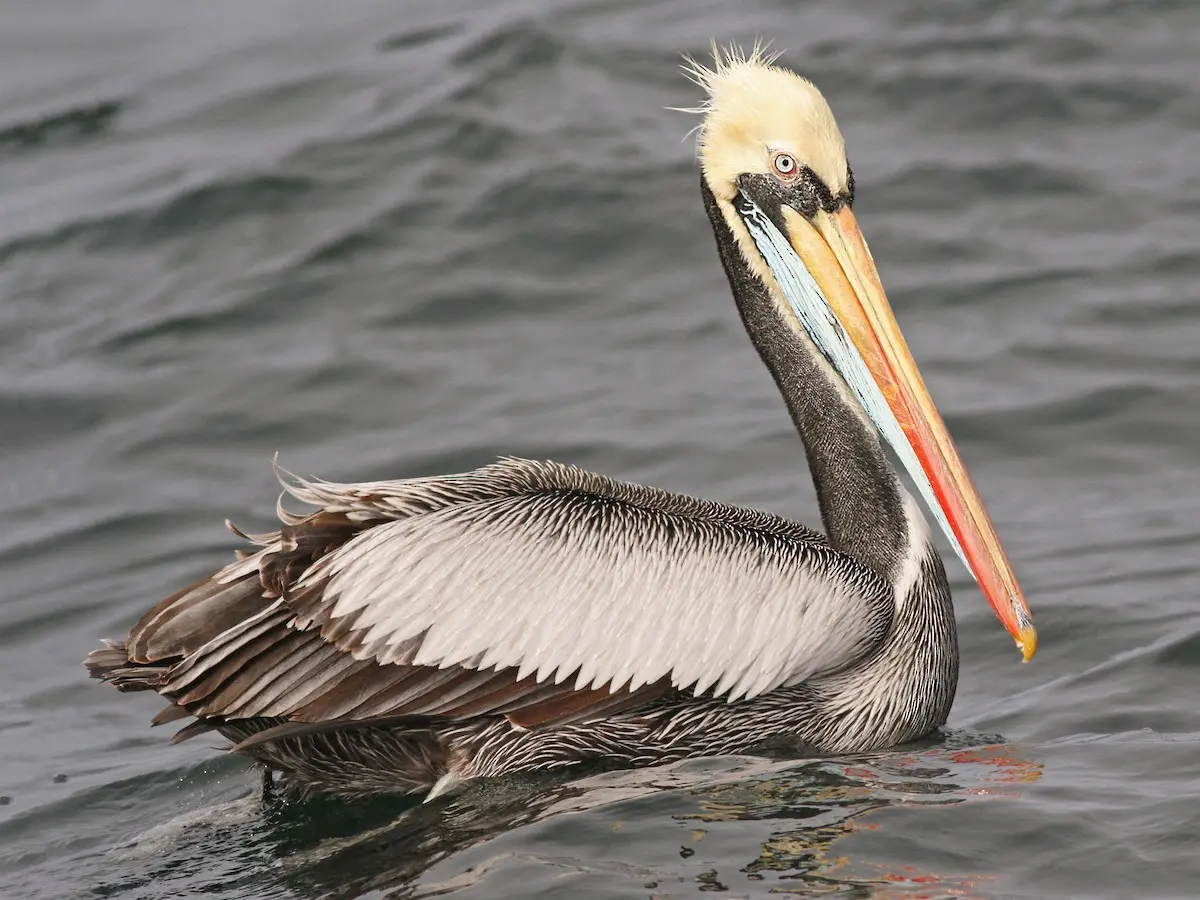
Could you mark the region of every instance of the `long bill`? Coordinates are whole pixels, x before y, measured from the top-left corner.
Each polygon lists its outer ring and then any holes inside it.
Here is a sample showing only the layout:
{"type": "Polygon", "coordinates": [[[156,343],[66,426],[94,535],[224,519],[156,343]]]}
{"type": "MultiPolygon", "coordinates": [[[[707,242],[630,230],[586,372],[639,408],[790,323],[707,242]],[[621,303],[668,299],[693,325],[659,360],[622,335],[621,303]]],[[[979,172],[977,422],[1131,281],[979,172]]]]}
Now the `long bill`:
{"type": "Polygon", "coordinates": [[[984,595],[1028,662],[1036,650],[1037,638],[1031,614],[981,499],[926,388],[892,312],[871,255],[851,210],[845,206],[833,213],[819,212],[811,221],[785,205],[774,222],[744,189],[735,205],[802,327],[843,379],[902,462],[954,548],[980,586],[984,595]],[[785,226],[786,238],[775,224],[778,220],[785,226]]]}

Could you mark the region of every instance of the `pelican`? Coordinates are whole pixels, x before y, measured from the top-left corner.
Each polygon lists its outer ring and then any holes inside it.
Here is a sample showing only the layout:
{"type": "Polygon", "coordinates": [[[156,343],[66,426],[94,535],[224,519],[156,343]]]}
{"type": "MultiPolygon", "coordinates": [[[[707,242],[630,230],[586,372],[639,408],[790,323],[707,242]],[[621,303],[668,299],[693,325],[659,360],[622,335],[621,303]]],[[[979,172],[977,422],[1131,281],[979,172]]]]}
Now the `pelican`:
{"type": "Polygon", "coordinates": [[[705,92],[697,144],[703,201],[741,320],[782,395],[808,457],[825,534],[778,516],[615,480],[565,464],[508,458],[468,473],[404,480],[340,484],[279,474],[286,494],[316,510],[299,516],[278,505],[279,532],[238,536],[254,544],[227,567],[157,603],[122,641],[109,641],[84,661],[91,674],[123,691],[153,690],[170,702],[153,724],[189,718],[175,740],[213,730],[295,790],[345,795],[423,791],[428,799],[471,779],[597,762],[632,767],[706,755],[753,753],[782,744],[808,754],[837,755],[888,747],[921,737],[946,722],[957,687],[959,656],[954,615],[945,569],[921,508],[903,486],[886,452],[888,446],[1026,660],[1037,648],[1031,614],[991,522],[899,330],[852,209],[856,192],[841,133],[818,88],[761,52],[715,51],[713,68],[690,62],[688,72],[705,92]]]}

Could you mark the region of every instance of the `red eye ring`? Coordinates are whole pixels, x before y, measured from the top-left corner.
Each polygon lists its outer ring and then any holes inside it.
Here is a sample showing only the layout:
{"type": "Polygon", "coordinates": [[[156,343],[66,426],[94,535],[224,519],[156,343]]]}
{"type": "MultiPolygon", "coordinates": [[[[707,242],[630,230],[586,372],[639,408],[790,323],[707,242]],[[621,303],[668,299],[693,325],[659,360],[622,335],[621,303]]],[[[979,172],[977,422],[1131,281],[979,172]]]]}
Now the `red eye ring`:
{"type": "Polygon", "coordinates": [[[785,179],[789,179],[793,178],[797,175],[799,168],[798,164],[794,156],[789,153],[782,151],[776,151],[772,157],[772,166],[776,175],[785,179]]]}

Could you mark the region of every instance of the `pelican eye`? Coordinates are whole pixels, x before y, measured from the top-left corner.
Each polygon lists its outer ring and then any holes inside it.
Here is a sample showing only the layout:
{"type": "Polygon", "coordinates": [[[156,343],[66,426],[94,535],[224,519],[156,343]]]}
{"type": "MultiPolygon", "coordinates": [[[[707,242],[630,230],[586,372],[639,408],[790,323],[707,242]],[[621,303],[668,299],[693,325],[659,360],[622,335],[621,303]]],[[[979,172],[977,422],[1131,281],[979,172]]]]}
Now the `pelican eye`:
{"type": "Polygon", "coordinates": [[[775,172],[781,178],[789,181],[795,178],[799,169],[797,162],[794,156],[786,152],[778,151],[772,155],[772,165],[775,172]]]}

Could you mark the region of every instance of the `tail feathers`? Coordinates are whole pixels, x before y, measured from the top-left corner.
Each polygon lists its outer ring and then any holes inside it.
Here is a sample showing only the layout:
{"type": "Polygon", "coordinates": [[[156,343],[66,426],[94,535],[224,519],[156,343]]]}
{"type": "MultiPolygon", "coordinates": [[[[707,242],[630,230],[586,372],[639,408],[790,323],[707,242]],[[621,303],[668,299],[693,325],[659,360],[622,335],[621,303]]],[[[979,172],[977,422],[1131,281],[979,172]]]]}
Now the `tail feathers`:
{"type": "MultiPolygon", "coordinates": [[[[91,677],[112,684],[120,691],[158,690],[167,679],[170,666],[151,664],[140,664],[130,661],[126,644],[120,641],[104,640],[105,646],[89,653],[83,662],[91,677]]],[[[172,702],[153,717],[150,725],[157,726],[187,718],[192,720],[172,736],[171,743],[175,744],[191,738],[227,726],[225,719],[219,716],[196,716],[184,706],[172,702]]],[[[281,723],[279,719],[262,719],[248,721],[247,730],[268,729],[281,723]]]]}
{"type": "Polygon", "coordinates": [[[121,691],[153,690],[161,685],[172,666],[228,629],[255,615],[273,602],[263,597],[258,575],[252,572],[226,585],[212,576],[164,600],[142,618],[123,641],[105,640],[103,646],[89,653],[83,663],[92,677],[111,684],[121,691]]]}
{"type": "Polygon", "coordinates": [[[126,667],[129,663],[127,650],[125,642],[105,639],[102,647],[88,653],[83,662],[92,678],[103,679],[107,673],[119,668],[126,667]]]}
{"type": "Polygon", "coordinates": [[[120,691],[125,692],[156,689],[169,668],[162,665],[144,665],[135,663],[130,660],[124,642],[106,641],[106,646],[89,653],[83,663],[91,677],[111,684],[120,691]]]}

